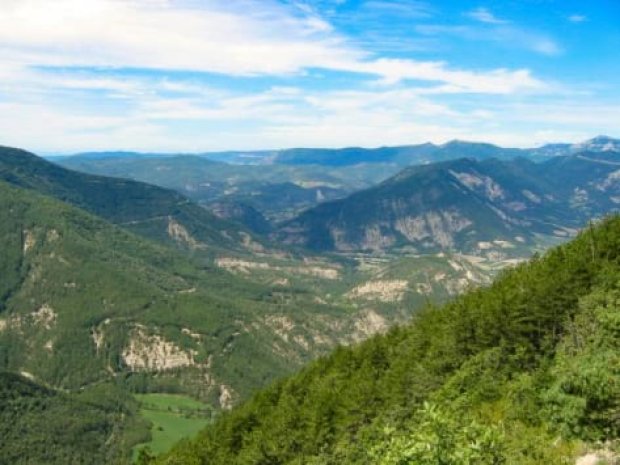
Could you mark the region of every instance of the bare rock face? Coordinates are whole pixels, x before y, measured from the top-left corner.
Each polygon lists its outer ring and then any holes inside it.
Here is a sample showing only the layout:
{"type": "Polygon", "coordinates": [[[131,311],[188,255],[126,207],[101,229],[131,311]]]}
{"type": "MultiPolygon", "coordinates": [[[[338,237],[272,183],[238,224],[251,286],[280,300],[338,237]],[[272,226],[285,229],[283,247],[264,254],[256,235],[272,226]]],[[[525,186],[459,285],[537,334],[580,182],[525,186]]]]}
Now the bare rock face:
{"type": "Polygon", "coordinates": [[[185,351],[172,342],[165,340],[162,336],[155,334],[149,334],[145,328],[141,326],[136,326],[132,332],[128,346],[122,351],[122,358],[126,366],[133,371],[162,371],[175,368],[195,366],[194,356],[197,354],[193,351],[185,351]]]}
{"type": "Polygon", "coordinates": [[[352,339],[357,342],[366,339],[371,336],[376,334],[385,332],[388,328],[388,323],[386,319],[375,311],[370,308],[362,313],[354,323],[354,331],[352,339]]]}
{"type": "MultiPolygon", "coordinates": [[[[237,274],[250,274],[253,272],[274,272],[289,275],[294,275],[311,276],[328,280],[336,280],[340,278],[340,273],[339,269],[333,266],[329,266],[319,263],[308,262],[301,266],[282,266],[269,263],[229,257],[220,257],[215,260],[215,264],[220,268],[224,269],[237,274]]],[[[285,285],[290,284],[287,278],[281,278],[278,282],[285,285]]]]}
{"type": "Polygon", "coordinates": [[[491,200],[504,199],[505,196],[502,187],[490,177],[475,172],[457,172],[450,169],[450,173],[463,185],[469,189],[480,192],[481,193],[491,200]]]}
{"type": "Polygon", "coordinates": [[[43,304],[39,309],[31,313],[31,316],[35,325],[39,326],[48,330],[50,330],[56,322],[57,316],[56,312],[47,304],[43,304]]]}
{"type": "Polygon", "coordinates": [[[485,165],[468,159],[462,159],[449,162],[409,168],[379,185],[344,199],[320,205],[303,213],[299,217],[284,224],[275,236],[288,243],[305,245],[311,248],[351,253],[360,252],[382,253],[407,247],[423,252],[445,250],[473,251],[476,243],[482,240],[506,240],[519,234],[525,237],[529,233],[524,229],[532,227],[531,219],[520,217],[529,213],[532,207],[543,204],[544,194],[531,182],[512,181],[505,176],[508,168],[489,164],[485,165]]]}
{"type": "Polygon", "coordinates": [[[31,249],[33,249],[36,243],[36,238],[34,232],[29,230],[24,230],[23,233],[23,252],[24,254],[28,253],[31,249]]]}
{"type": "Polygon", "coordinates": [[[352,299],[372,300],[384,302],[396,302],[402,300],[406,291],[408,288],[408,282],[405,280],[377,280],[373,281],[369,281],[354,288],[345,295],[352,299]]]}
{"type": "Polygon", "coordinates": [[[167,232],[169,236],[176,241],[189,247],[193,249],[203,248],[205,246],[202,244],[193,237],[191,235],[183,225],[179,223],[171,217],[168,217],[168,223],[167,232]]]}
{"type": "Polygon", "coordinates": [[[220,387],[219,403],[222,410],[228,410],[232,409],[234,399],[234,395],[232,390],[229,386],[221,384],[220,387]]]}
{"type": "Polygon", "coordinates": [[[577,458],[575,465],[600,465],[613,464],[617,463],[620,458],[612,452],[608,450],[601,450],[599,451],[591,452],[577,458]]]}
{"type": "MultiPolygon", "coordinates": [[[[535,244],[544,236],[551,238],[562,235],[558,231],[581,228],[589,219],[617,210],[620,203],[620,163],[617,152],[601,149],[613,142],[603,137],[593,144],[601,150],[594,153],[580,153],[564,157],[556,157],[539,164],[524,159],[504,160],[491,159],[478,161],[469,157],[409,167],[382,183],[339,200],[324,203],[305,211],[295,218],[281,225],[272,236],[289,244],[300,244],[316,250],[349,253],[369,253],[380,254],[404,251],[418,253],[446,251],[476,254],[479,242],[516,241],[526,246],[535,244]]],[[[454,150],[464,148],[456,144],[454,150]]]]}

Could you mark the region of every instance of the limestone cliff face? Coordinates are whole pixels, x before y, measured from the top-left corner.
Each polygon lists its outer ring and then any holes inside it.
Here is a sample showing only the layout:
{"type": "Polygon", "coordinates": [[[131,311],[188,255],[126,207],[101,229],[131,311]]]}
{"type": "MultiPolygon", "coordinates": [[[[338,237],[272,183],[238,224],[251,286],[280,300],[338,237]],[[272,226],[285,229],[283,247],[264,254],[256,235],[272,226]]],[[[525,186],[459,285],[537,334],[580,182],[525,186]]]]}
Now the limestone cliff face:
{"type": "Polygon", "coordinates": [[[565,236],[589,218],[617,209],[620,204],[620,153],[608,152],[559,157],[539,164],[523,159],[510,161],[461,159],[408,168],[380,185],[354,194],[344,199],[320,205],[303,213],[293,220],[282,225],[274,237],[287,243],[304,245],[317,250],[330,250],[342,252],[369,252],[378,253],[403,249],[420,253],[448,250],[470,253],[480,253],[479,243],[499,241],[526,244],[534,241],[536,235],[565,236]]]}
{"type": "Polygon", "coordinates": [[[532,206],[539,206],[545,194],[533,184],[526,183],[518,188],[494,176],[495,167],[464,159],[451,162],[411,168],[374,188],[360,192],[342,200],[325,204],[308,211],[283,226],[275,236],[291,244],[303,244],[315,249],[348,252],[364,251],[381,252],[404,246],[412,247],[421,252],[433,250],[473,250],[480,240],[513,240],[518,235],[526,237],[522,229],[532,224],[523,218],[532,206]]]}

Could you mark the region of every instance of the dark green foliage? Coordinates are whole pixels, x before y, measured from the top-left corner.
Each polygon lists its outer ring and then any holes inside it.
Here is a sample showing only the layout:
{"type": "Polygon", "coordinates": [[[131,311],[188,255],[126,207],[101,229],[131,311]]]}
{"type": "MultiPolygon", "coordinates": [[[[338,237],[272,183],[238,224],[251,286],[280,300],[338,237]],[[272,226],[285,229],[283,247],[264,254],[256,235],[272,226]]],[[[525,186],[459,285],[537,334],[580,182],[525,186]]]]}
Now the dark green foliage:
{"type": "Polygon", "coordinates": [[[128,463],[130,448],[140,439],[134,435],[132,443],[130,430],[147,432],[146,425],[138,425],[134,419],[137,408],[136,402],[122,392],[109,385],[94,392],[88,391],[78,394],[66,394],[39,385],[18,375],[0,372],[0,465],[37,464],[57,465],[74,464],[95,465],[128,463]]]}
{"type": "MultiPolygon", "coordinates": [[[[141,238],[84,211],[48,197],[0,182],[0,237],[4,238],[0,267],[4,297],[0,301],[0,371],[22,372],[48,388],[37,387],[35,400],[29,400],[30,391],[14,390],[9,403],[1,402],[3,410],[2,426],[18,425],[3,436],[9,442],[0,446],[0,463],[115,463],[126,458],[132,445],[147,442],[148,428],[140,424],[130,392],[164,392],[189,394],[203,399],[219,409],[220,384],[228,387],[235,402],[312,358],[314,347],[300,351],[285,345],[285,354],[274,351],[273,333],[264,323],[265,316],[295,311],[294,318],[307,319],[314,309],[302,294],[299,304],[275,305],[270,302],[271,288],[246,281],[218,269],[191,260],[175,250],[141,238]],[[123,355],[137,331],[159,336],[192,356],[196,366],[180,367],[166,371],[131,369],[123,355]]],[[[323,305],[321,312],[340,311],[323,305]]],[[[35,385],[22,379],[29,390],[35,385]]]]}
{"type": "Polygon", "coordinates": [[[159,459],[161,463],[256,464],[493,463],[535,464],[540,463],[564,463],[574,452],[573,439],[615,439],[618,435],[618,388],[620,381],[617,356],[620,340],[617,287],[620,282],[620,218],[612,218],[584,232],[572,242],[505,273],[489,288],[472,291],[441,308],[429,308],[417,315],[412,324],[367,341],[354,348],[341,348],[331,355],[312,364],[297,375],[277,383],[221,419],[191,443],[181,445],[169,455],[159,459]],[[428,446],[434,454],[443,449],[442,458],[427,456],[428,446]],[[421,408],[426,400],[436,407],[421,408]]]}
{"type": "MultiPolygon", "coordinates": [[[[240,322],[247,324],[262,319],[271,306],[261,298],[267,289],[210,267],[201,267],[174,251],[126,232],[82,211],[45,197],[0,183],[0,236],[6,238],[0,259],[0,273],[4,294],[0,304],[0,369],[28,372],[56,387],[76,388],[108,378],[110,373],[127,372],[121,355],[138,325],[173,342],[184,350],[196,350],[195,361],[203,365],[212,356],[211,373],[242,396],[271,379],[289,371],[303,360],[287,360],[273,353],[271,336],[269,332],[240,333],[240,322]],[[185,327],[200,334],[200,342],[182,332],[185,327]],[[104,335],[102,346],[95,348],[94,334],[104,335]],[[254,360],[251,370],[245,369],[245,362],[251,356],[254,360]],[[51,321],[40,320],[38,315],[44,316],[49,307],[51,321]],[[235,350],[222,350],[234,340],[235,350]]],[[[190,368],[183,377],[177,374],[151,379],[150,385],[170,386],[197,395],[204,395],[203,374],[190,368]]]]}
{"type": "Polygon", "coordinates": [[[557,362],[551,371],[554,381],[545,396],[546,406],[551,421],[560,426],[565,434],[604,442],[607,438],[620,436],[620,311],[620,289],[616,288],[608,292],[598,291],[582,301],[580,314],[569,325],[567,335],[558,350],[557,362]]]}
{"type": "Polygon", "coordinates": [[[169,242],[173,240],[168,232],[168,225],[171,220],[181,224],[196,240],[214,247],[239,248],[240,239],[238,235],[243,229],[238,225],[221,219],[174,191],[127,179],[122,179],[91,175],[76,172],[46,161],[26,151],[0,146],[0,180],[22,188],[27,188],[76,206],[149,238],[169,242]]]}
{"type": "Polygon", "coordinates": [[[314,294],[294,287],[283,289],[246,280],[199,260],[193,260],[173,249],[141,238],[84,211],[26,189],[16,188],[0,181],[0,236],[6,238],[0,260],[0,282],[5,290],[0,305],[0,370],[30,373],[36,379],[57,388],[76,390],[115,378],[130,393],[160,392],[189,394],[220,408],[221,385],[231,393],[233,402],[246,398],[260,387],[298,368],[317,355],[328,352],[332,339],[349,336],[341,322],[351,325],[355,316],[348,308],[313,303],[314,294]],[[192,364],[161,371],[153,367],[128,365],[127,353],[132,344],[158,355],[152,337],[174,346],[178,354],[191,356],[192,364]],[[307,344],[302,345],[277,335],[270,318],[289,320],[307,344]],[[325,337],[329,343],[317,343],[312,338],[315,333],[325,337]],[[339,317],[341,326],[330,327],[330,322],[339,317]]]}

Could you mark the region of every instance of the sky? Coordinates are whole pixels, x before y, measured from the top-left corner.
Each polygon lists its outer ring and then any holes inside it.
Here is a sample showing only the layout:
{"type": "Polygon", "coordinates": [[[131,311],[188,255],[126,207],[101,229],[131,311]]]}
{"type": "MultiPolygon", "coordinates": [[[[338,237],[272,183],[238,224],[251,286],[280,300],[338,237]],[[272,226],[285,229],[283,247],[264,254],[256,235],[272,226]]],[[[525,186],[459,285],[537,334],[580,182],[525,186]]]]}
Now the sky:
{"type": "Polygon", "coordinates": [[[193,152],[301,147],[385,146],[430,142],[441,143],[454,139],[484,141],[506,146],[530,147],[558,141],[576,142],[601,134],[620,137],[620,0],[475,0],[0,0],[0,144],[21,147],[41,153],[68,153],[89,150],[131,150],[161,152],[193,152]]]}

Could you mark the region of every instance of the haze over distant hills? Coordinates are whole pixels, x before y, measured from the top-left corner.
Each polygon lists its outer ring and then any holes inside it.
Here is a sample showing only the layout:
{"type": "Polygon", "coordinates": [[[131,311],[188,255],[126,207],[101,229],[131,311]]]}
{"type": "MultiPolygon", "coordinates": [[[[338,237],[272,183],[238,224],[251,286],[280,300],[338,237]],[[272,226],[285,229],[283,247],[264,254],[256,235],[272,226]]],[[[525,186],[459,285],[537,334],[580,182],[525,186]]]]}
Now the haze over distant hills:
{"type": "Polygon", "coordinates": [[[499,147],[491,144],[454,141],[441,145],[430,144],[372,149],[355,148],[335,149],[294,149],[278,151],[230,152],[211,154],[150,154],[127,152],[99,152],[52,158],[55,162],[67,167],[88,173],[134,179],[173,189],[207,206],[214,202],[220,204],[212,210],[225,218],[239,220],[251,228],[258,227],[261,232],[265,232],[265,223],[260,215],[272,223],[290,219],[303,210],[323,202],[344,197],[356,191],[373,186],[408,166],[449,160],[465,157],[481,160],[492,158],[507,160],[520,156],[540,162],[548,157],[566,155],[580,151],[601,151],[620,150],[620,141],[604,136],[600,136],[580,144],[553,144],[534,149],[516,149],[499,147]],[[249,209],[257,211],[248,217],[249,209]],[[222,208],[222,201],[228,208],[222,208]]]}
{"type": "Polygon", "coordinates": [[[54,160],[75,165],[78,161],[93,160],[100,160],[108,158],[146,158],[189,155],[198,156],[225,163],[259,165],[266,164],[348,166],[364,163],[392,163],[403,166],[440,161],[463,157],[469,157],[478,159],[497,158],[502,159],[518,157],[539,156],[543,157],[567,155],[582,151],[620,151],[620,140],[604,135],[600,135],[577,144],[559,143],[548,144],[540,147],[523,149],[502,147],[488,143],[454,140],[444,144],[422,143],[424,144],[374,148],[350,147],[338,149],[297,148],[278,150],[236,151],[188,154],[123,152],[92,152],[50,157],[54,160]]]}
{"type": "Polygon", "coordinates": [[[589,218],[615,209],[614,153],[620,152],[620,140],[599,136],[578,144],[552,144],[532,149],[503,148],[491,144],[454,141],[441,145],[430,144],[374,149],[349,148],[338,150],[312,149],[155,157],[148,155],[89,154],[57,159],[63,165],[88,172],[132,178],[173,188],[197,200],[223,218],[238,220],[251,229],[263,233],[275,228],[274,239],[319,250],[349,251],[385,251],[409,246],[420,252],[445,249],[480,252],[479,243],[506,241],[505,248],[534,243],[540,235],[564,237],[589,218]]]}

